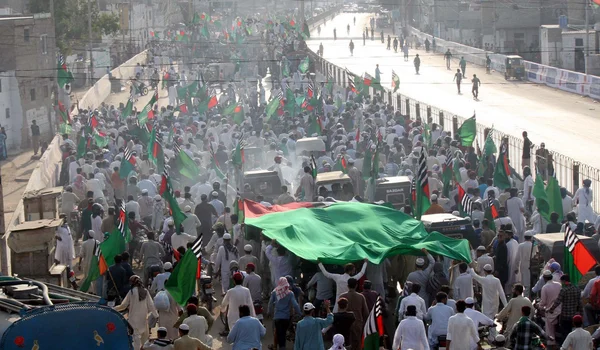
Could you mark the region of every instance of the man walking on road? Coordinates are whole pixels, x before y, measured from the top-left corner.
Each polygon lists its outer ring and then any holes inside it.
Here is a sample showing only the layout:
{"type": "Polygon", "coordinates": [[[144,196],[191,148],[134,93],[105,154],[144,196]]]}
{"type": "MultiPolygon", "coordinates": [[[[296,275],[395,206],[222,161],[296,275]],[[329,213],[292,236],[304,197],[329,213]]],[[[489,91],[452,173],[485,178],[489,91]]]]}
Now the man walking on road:
{"type": "Polygon", "coordinates": [[[419,75],[420,61],[419,54],[416,54],[416,55],[413,62],[414,62],[415,70],[416,70],[416,74],[419,75]]]}
{"type": "Polygon", "coordinates": [[[461,81],[463,77],[461,72],[460,69],[457,69],[457,72],[455,73],[454,80],[452,81],[456,81],[458,92],[458,94],[461,94],[461,91],[460,87],[461,81]]]}
{"type": "Polygon", "coordinates": [[[31,128],[32,142],[33,149],[34,153],[34,157],[38,153],[40,146],[40,130],[38,125],[37,124],[36,120],[32,120],[31,128]]]}
{"type": "Polygon", "coordinates": [[[461,59],[459,63],[460,68],[462,71],[463,76],[465,76],[466,72],[466,59],[465,61],[464,57],[461,57],[461,59]]]}
{"type": "MultiPolygon", "coordinates": [[[[448,49],[444,55],[444,58],[446,62],[446,66],[449,71],[450,69],[450,65],[452,56],[452,52],[451,54],[450,49],[448,49]]],[[[435,46],[434,47],[435,49],[435,46]]]]}
{"type": "Polygon", "coordinates": [[[481,84],[480,80],[477,78],[476,74],[473,74],[472,84],[472,90],[473,96],[475,100],[478,100],[478,91],[479,87],[481,84]]]}

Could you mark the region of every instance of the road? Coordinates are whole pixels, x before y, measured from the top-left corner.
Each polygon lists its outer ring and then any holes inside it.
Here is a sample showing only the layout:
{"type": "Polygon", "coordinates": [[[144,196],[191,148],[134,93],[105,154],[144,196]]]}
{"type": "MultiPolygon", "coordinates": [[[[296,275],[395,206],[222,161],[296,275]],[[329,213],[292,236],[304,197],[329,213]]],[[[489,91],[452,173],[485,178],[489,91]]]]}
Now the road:
{"type": "Polygon", "coordinates": [[[321,36],[314,30],[307,44],[315,53],[320,43],[324,46],[324,58],[340,67],[346,67],[354,73],[361,76],[366,72],[375,77],[375,65],[378,64],[382,73],[382,86],[390,88],[392,68],[399,76],[401,81],[399,93],[466,118],[471,116],[476,112],[478,122],[487,126],[493,126],[503,133],[519,137],[524,130],[528,131],[530,139],[537,145],[544,141],[547,148],[600,169],[600,162],[594,150],[600,149],[600,140],[590,131],[600,129],[600,104],[591,99],[530,82],[505,81],[503,74],[495,72],[488,76],[483,68],[468,64],[466,70],[467,78],[476,73],[482,83],[479,92],[479,101],[472,100],[470,81],[464,81],[462,85],[463,94],[458,96],[456,85],[453,81],[454,74],[458,66],[458,59],[452,62],[451,70],[447,70],[443,56],[414,49],[409,50],[409,61],[405,62],[401,53],[386,49],[386,45],[382,44],[376,32],[374,41],[368,40],[363,47],[362,32],[372,15],[364,13],[342,13],[321,27],[321,36]],[[420,75],[416,75],[413,64],[414,54],[419,54],[421,61],[420,75]],[[348,46],[351,37],[355,43],[354,57],[350,57],[348,46]],[[333,40],[333,28],[337,29],[337,40],[333,40]],[[346,33],[347,24],[351,24],[350,35],[346,33]],[[356,17],[356,25],[353,25],[353,17],[356,17]]]}

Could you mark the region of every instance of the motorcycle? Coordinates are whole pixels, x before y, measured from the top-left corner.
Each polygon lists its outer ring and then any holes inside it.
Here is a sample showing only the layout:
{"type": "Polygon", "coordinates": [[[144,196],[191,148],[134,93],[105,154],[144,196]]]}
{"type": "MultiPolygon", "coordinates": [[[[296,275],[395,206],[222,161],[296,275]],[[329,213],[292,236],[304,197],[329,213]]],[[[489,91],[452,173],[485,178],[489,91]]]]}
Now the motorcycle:
{"type": "Polygon", "coordinates": [[[253,303],[254,308],[257,320],[258,319],[262,324],[264,319],[263,314],[263,310],[262,301],[260,300],[255,300],[253,303]]]}
{"type": "Polygon", "coordinates": [[[201,300],[206,306],[207,309],[212,313],[213,309],[213,305],[216,300],[213,296],[214,294],[214,290],[212,286],[212,277],[207,275],[202,275],[200,279],[201,287],[201,291],[202,295],[201,300]]]}

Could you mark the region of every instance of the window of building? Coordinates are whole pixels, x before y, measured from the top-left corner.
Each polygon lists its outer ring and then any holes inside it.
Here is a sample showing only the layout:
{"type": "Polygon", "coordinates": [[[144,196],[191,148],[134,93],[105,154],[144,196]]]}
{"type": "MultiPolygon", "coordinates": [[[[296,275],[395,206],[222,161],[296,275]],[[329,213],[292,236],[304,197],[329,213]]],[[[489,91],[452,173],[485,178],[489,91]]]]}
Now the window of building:
{"type": "Polygon", "coordinates": [[[49,96],[49,88],[48,86],[44,86],[44,98],[48,98],[49,96]]]}
{"type": "Polygon", "coordinates": [[[35,92],[36,94],[35,88],[31,88],[33,89],[30,89],[30,99],[31,101],[35,101],[36,100],[36,96],[35,92]]]}
{"type": "Polygon", "coordinates": [[[10,108],[5,108],[5,117],[6,119],[10,119],[10,108]]]}
{"type": "Polygon", "coordinates": [[[583,46],[583,38],[576,38],[575,41],[575,46],[583,46]]]}
{"type": "Polygon", "coordinates": [[[47,34],[44,34],[40,36],[41,44],[41,52],[44,56],[45,55],[48,53],[47,40],[47,34]]]}
{"type": "Polygon", "coordinates": [[[29,28],[25,28],[24,31],[24,40],[25,42],[29,42],[30,38],[30,30],[29,28]]]}

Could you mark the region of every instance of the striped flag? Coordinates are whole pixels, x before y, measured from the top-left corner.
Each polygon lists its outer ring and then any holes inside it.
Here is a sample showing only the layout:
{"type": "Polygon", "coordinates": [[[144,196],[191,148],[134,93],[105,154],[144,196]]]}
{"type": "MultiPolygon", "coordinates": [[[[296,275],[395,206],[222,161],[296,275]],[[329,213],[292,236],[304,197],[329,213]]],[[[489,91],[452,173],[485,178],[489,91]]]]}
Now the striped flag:
{"type": "Polygon", "coordinates": [[[564,240],[564,258],[563,271],[570,276],[570,282],[575,285],[577,285],[582,275],[584,275],[593,267],[597,264],[596,260],[577,236],[570,228],[567,223],[566,226],[564,240]]]}
{"type": "Polygon", "coordinates": [[[458,188],[458,196],[461,207],[463,212],[466,214],[470,216],[472,212],[473,206],[473,201],[468,195],[462,186],[459,183],[458,188]]]}
{"type": "Polygon", "coordinates": [[[496,207],[494,203],[494,198],[491,197],[488,191],[488,208],[489,208],[491,213],[491,217],[496,220],[499,216],[499,214],[496,207]]]}
{"type": "Polygon", "coordinates": [[[351,89],[354,93],[357,93],[357,91],[355,83],[355,77],[353,73],[351,73],[346,67],[346,73],[348,81],[348,84],[351,89]]]}
{"type": "Polygon", "coordinates": [[[126,244],[132,240],[131,233],[128,227],[128,220],[125,208],[123,203],[121,202],[117,216],[117,221],[116,225],[121,235],[125,240],[126,244]]]}
{"type": "Polygon", "coordinates": [[[307,95],[308,99],[311,99],[313,97],[314,93],[314,85],[312,81],[309,81],[307,91],[307,95]]]}
{"type": "Polygon", "coordinates": [[[121,179],[123,179],[127,178],[132,171],[134,171],[136,164],[136,160],[134,156],[133,158],[133,152],[130,148],[126,148],[124,154],[119,170],[119,174],[121,179]]]}
{"type": "Polygon", "coordinates": [[[194,241],[192,246],[191,249],[198,261],[196,275],[196,279],[200,279],[202,268],[201,270],[202,258],[202,253],[201,249],[203,237],[202,233],[200,233],[199,237],[194,241]]]}
{"type": "Polygon", "coordinates": [[[383,315],[383,301],[380,295],[370,313],[363,329],[362,346],[361,348],[365,350],[379,350],[381,342],[380,338],[384,336],[385,333],[383,315]]]}
{"type": "Polygon", "coordinates": [[[421,147],[421,153],[418,162],[418,170],[417,172],[418,182],[416,190],[416,212],[414,213],[417,220],[420,220],[421,216],[429,209],[430,205],[430,192],[428,179],[427,158],[427,152],[424,147],[421,147]]]}

